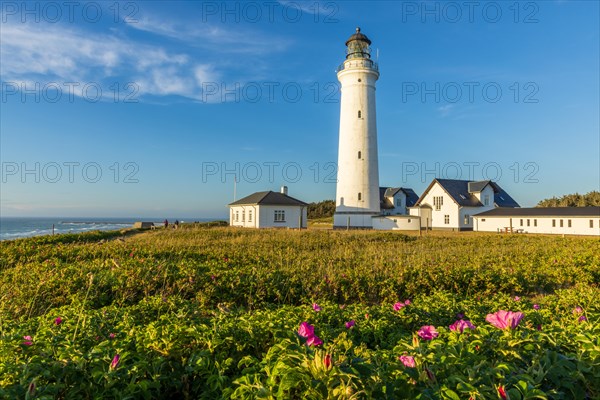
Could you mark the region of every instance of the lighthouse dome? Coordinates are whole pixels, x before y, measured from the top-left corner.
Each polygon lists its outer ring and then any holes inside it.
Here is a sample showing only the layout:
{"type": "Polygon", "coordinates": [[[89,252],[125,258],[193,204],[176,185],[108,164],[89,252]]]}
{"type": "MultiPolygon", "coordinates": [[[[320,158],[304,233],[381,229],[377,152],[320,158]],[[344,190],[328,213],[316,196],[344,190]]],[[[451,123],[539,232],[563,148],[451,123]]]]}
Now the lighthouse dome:
{"type": "Polygon", "coordinates": [[[357,27],[355,33],[349,37],[349,38],[346,42],[347,49],[346,54],[347,52],[346,58],[349,59],[359,58],[364,59],[370,59],[370,48],[371,40],[365,35],[361,32],[360,27],[357,27]]]}
{"type": "Polygon", "coordinates": [[[345,43],[347,47],[349,43],[353,41],[360,41],[365,42],[369,45],[371,44],[371,40],[365,35],[362,33],[360,27],[357,27],[355,33],[349,37],[349,38],[345,43]]]}

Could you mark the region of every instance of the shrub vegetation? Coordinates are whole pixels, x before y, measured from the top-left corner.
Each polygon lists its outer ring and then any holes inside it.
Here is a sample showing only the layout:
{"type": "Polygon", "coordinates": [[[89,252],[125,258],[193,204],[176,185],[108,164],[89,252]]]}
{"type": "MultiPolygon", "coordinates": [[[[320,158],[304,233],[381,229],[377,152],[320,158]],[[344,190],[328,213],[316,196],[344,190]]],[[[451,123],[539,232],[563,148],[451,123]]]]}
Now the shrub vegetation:
{"type": "Polygon", "coordinates": [[[42,237],[0,243],[0,398],[209,398],[304,398],[591,399],[600,398],[600,288],[600,244],[596,238],[482,234],[475,233],[408,236],[394,232],[367,232],[252,230],[216,227],[209,224],[123,236],[119,231],[42,237]]]}

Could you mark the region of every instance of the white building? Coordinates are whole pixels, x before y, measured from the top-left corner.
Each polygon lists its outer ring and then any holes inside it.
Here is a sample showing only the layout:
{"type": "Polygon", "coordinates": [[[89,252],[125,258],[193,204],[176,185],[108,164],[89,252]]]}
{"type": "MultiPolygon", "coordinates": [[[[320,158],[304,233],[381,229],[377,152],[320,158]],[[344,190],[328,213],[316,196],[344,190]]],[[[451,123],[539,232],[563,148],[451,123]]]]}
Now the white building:
{"type": "Polygon", "coordinates": [[[372,228],[372,217],[380,215],[380,206],[375,93],[379,73],[377,64],[371,60],[370,40],[357,28],[355,33],[346,42],[346,60],[338,68],[337,77],[341,84],[339,143],[337,184],[336,191],[336,211],[334,215],[334,228],[372,228]]]}
{"type": "Polygon", "coordinates": [[[287,187],[283,186],[280,192],[267,191],[257,192],[239,200],[229,204],[230,212],[230,226],[253,228],[307,228],[307,210],[308,204],[294,198],[287,194],[287,187]]]}
{"type": "Polygon", "coordinates": [[[408,214],[408,207],[413,207],[420,197],[411,189],[399,187],[380,187],[380,203],[381,215],[403,215],[408,214]]]}
{"type": "Polygon", "coordinates": [[[409,214],[420,217],[422,228],[445,230],[473,230],[473,216],[480,213],[491,210],[497,207],[519,207],[518,203],[513,199],[496,183],[488,180],[484,181],[474,181],[443,179],[434,179],[413,207],[409,207],[409,214]]]}
{"type": "Polygon", "coordinates": [[[421,224],[419,216],[409,215],[383,215],[381,216],[373,217],[372,219],[373,229],[378,230],[415,230],[417,231],[421,229],[421,224]]]}
{"type": "Polygon", "coordinates": [[[498,208],[481,213],[473,217],[475,231],[502,232],[541,233],[550,234],[591,235],[600,235],[600,207],[552,207],[544,208],[498,208]]]}

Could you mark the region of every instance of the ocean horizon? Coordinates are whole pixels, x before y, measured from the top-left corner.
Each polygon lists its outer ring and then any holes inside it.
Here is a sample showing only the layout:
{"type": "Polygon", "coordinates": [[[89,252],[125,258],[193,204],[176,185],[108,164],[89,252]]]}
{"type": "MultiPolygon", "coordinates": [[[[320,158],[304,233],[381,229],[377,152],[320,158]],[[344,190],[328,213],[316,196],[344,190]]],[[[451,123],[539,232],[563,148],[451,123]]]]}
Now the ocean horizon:
{"type": "MultiPolygon", "coordinates": [[[[136,221],[153,222],[159,225],[163,223],[165,218],[151,217],[126,218],[124,217],[0,217],[0,241],[11,240],[36,236],[71,233],[79,233],[99,230],[104,231],[131,228],[136,221]]],[[[190,217],[177,219],[182,223],[199,222],[205,222],[224,219],[222,218],[202,218],[190,217]]],[[[167,218],[171,224],[178,218],[167,218]]]]}

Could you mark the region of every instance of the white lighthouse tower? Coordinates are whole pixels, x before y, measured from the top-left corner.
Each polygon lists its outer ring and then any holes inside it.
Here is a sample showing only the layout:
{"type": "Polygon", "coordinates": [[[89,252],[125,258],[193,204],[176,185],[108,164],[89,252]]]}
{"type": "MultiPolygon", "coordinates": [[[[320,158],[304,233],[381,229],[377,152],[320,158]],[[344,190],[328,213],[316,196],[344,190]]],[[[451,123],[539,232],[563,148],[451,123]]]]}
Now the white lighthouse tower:
{"type": "Polygon", "coordinates": [[[358,29],[346,42],[347,49],[346,60],[338,67],[337,76],[341,84],[341,101],[338,162],[336,197],[336,211],[334,215],[334,228],[372,228],[372,217],[380,214],[379,178],[378,168],[377,131],[376,121],[375,84],[379,77],[378,65],[371,60],[370,40],[358,29]]]}

